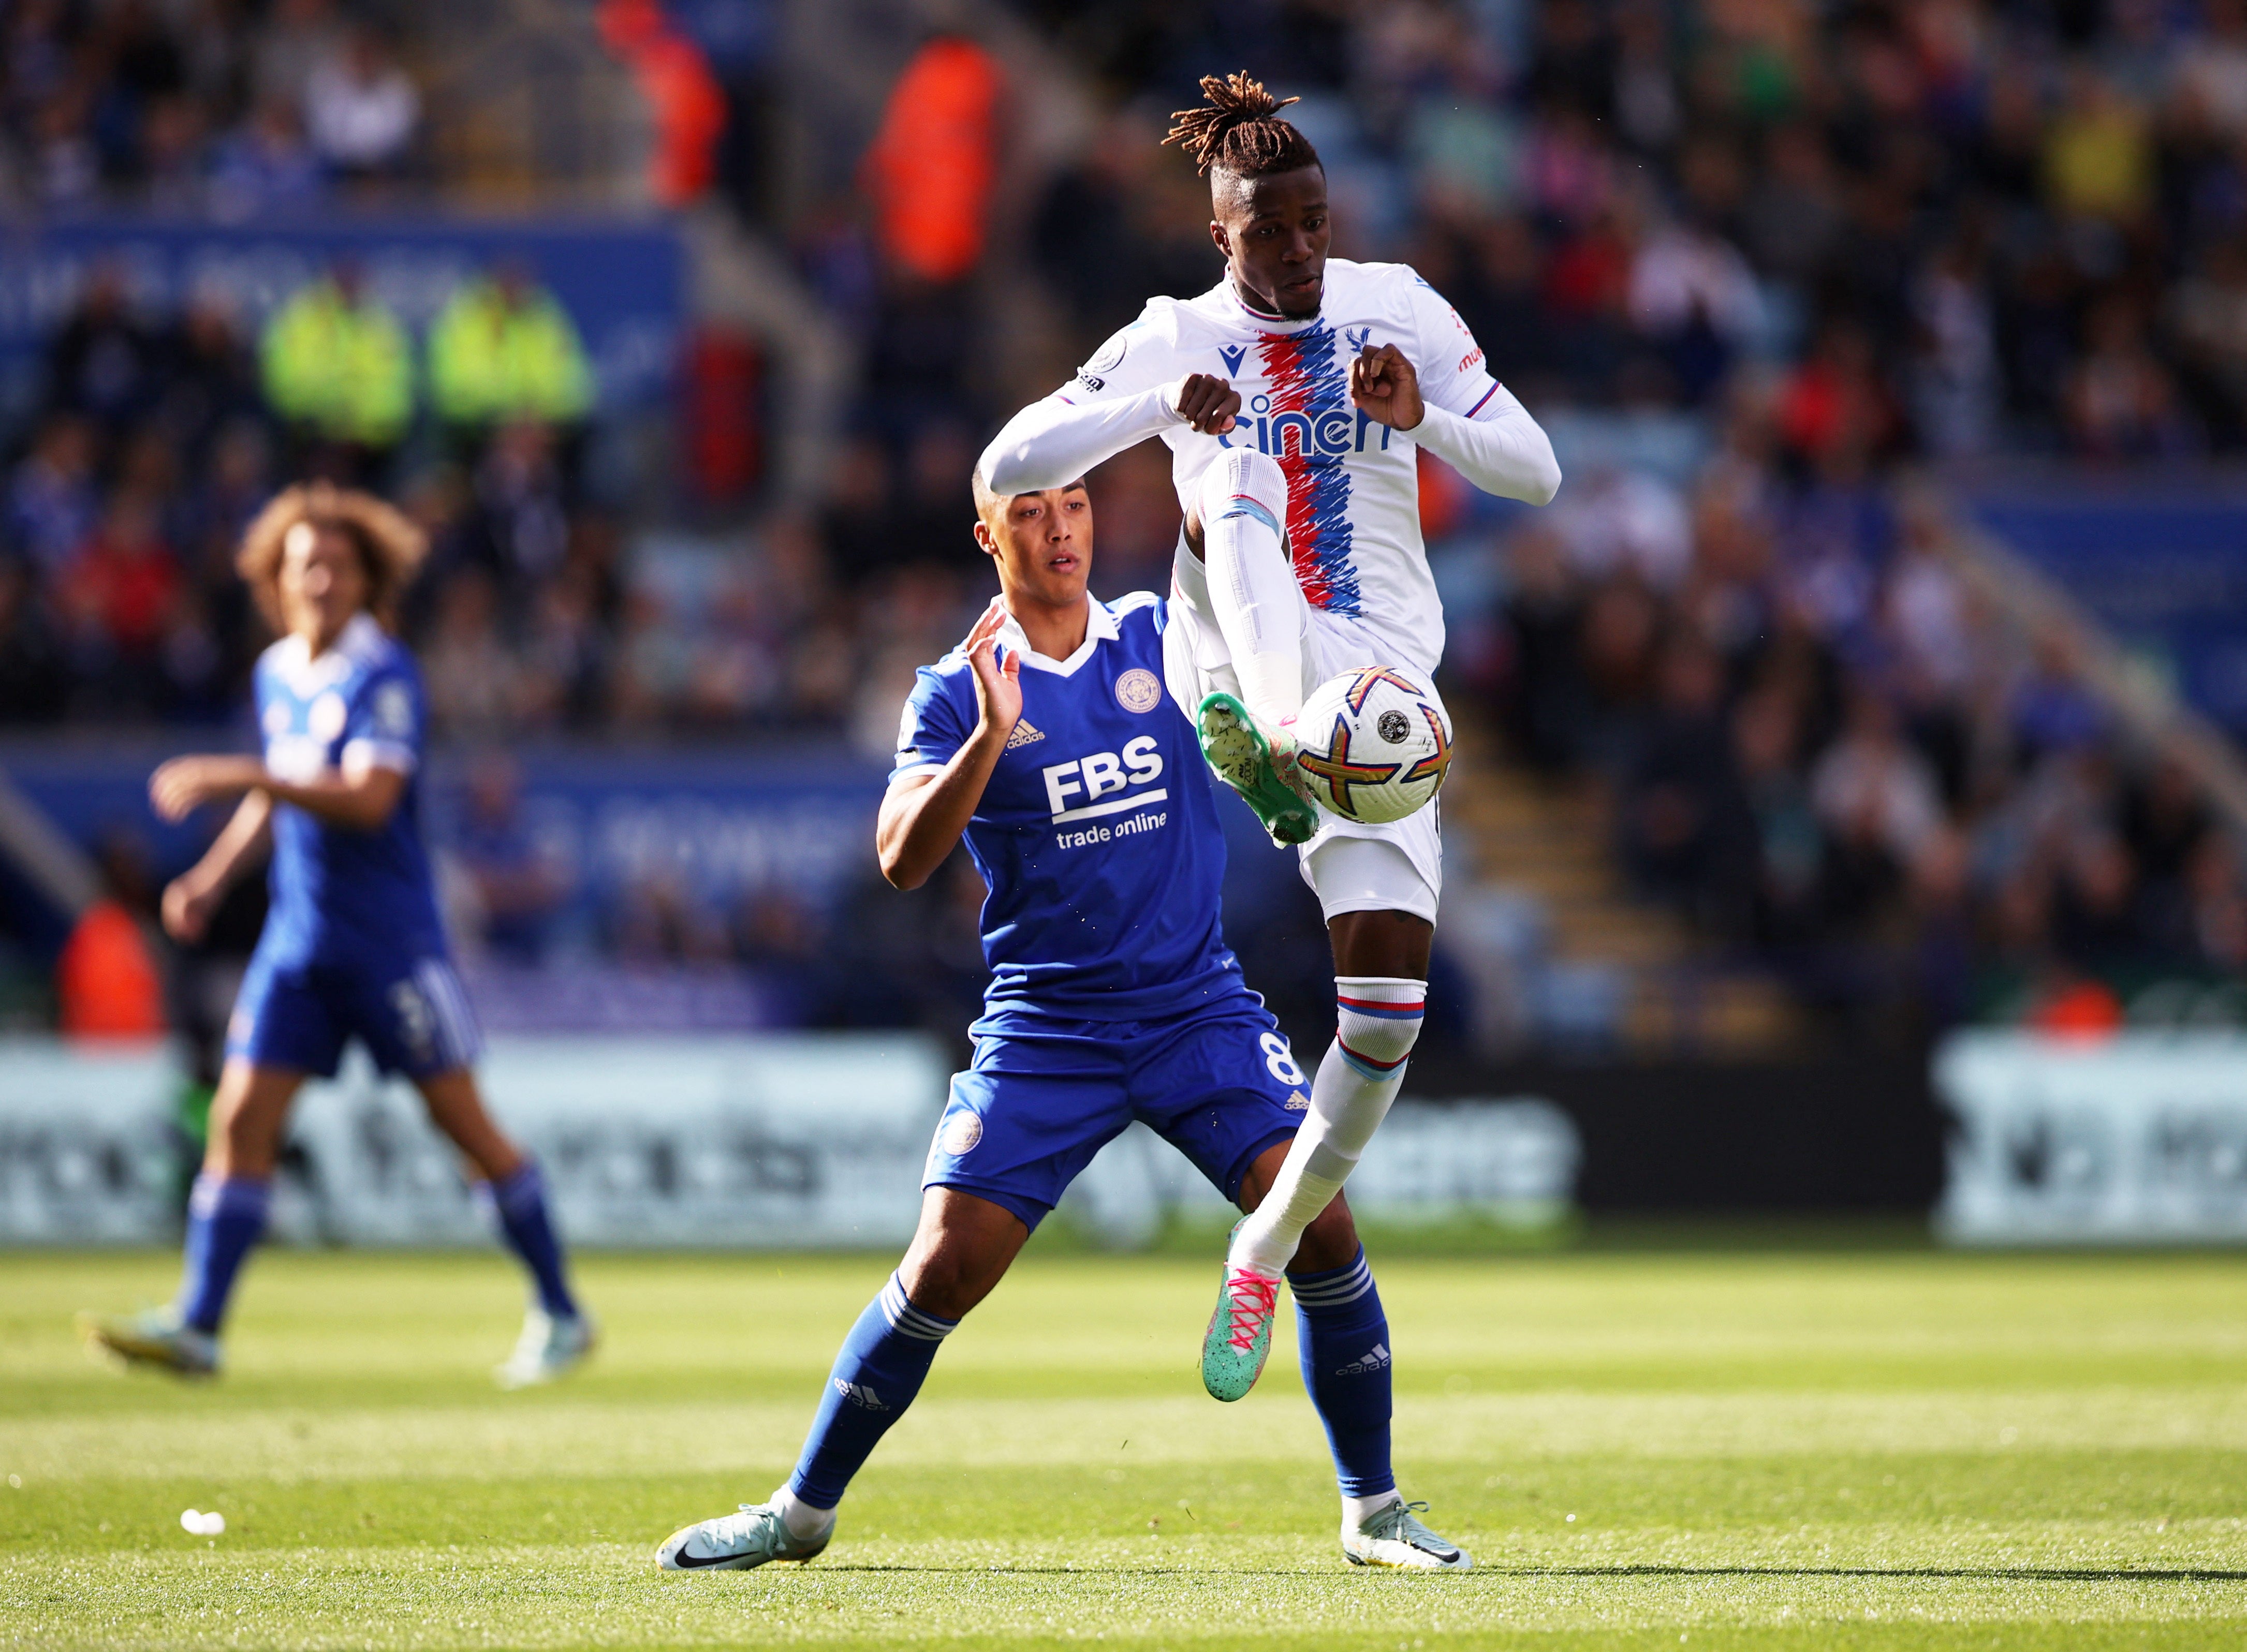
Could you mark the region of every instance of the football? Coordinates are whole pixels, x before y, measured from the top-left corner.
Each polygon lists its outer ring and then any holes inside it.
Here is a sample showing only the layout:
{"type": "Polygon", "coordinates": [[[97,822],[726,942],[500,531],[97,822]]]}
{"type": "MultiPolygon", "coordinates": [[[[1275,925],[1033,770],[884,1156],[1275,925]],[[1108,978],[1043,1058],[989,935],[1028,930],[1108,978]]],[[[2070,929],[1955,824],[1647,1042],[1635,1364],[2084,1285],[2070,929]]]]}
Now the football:
{"type": "Polygon", "coordinates": [[[1452,754],[1452,725],[1436,692],[1410,672],[1390,666],[1366,666],[1344,672],[1323,683],[1308,697],[1295,722],[1298,763],[1310,795],[1323,808],[1349,820],[1377,824],[1402,819],[1430,802],[1444,784],[1452,754]]]}

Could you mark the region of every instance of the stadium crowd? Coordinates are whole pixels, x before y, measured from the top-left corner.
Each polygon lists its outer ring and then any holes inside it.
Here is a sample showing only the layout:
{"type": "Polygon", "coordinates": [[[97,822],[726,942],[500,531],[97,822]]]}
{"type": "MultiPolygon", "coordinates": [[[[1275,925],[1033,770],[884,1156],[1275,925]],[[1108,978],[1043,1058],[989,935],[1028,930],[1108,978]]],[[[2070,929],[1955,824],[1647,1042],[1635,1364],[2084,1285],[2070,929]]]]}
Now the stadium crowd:
{"type": "MultiPolygon", "coordinates": [[[[2127,747],[2056,644],[2014,645],[1959,583],[1894,481],[1901,465],[2032,454],[2100,464],[2171,461],[2247,447],[2247,6],[2236,0],[1949,0],[1888,3],[1276,0],[1218,10],[1021,0],[1014,11],[1096,91],[1089,137],[1021,203],[995,201],[1000,60],[968,38],[939,36],[907,68],[853,192],[810,202],[783,231],[807,288],[866,350],[825,506],[726,524],[645,521],[585,481],[579,436],[601,416],[567,322],[522,271],[498,271],[457,302],[518,314],[539,338],[506,395],[465,413],[442,320],[420,339],[365,316],[351,406],[311,406],[290,379],[285,318],[311,330],[357,303],[346,270],[250,338],[217,303],[150,319],[99,279],[48,351],[41,405],[8,442],[0,580],[0,722],[233,717],[258,636],[228,560],[239,523],[284,474],[319,468],[383,480],[430,530],[437,551],[407,615],[442,731],[457,741],[837,729],[883,753],[912,667],[955,637],[982,586],[962,480],[985,432],[1157,293],[1199,291],[1214,276],[1201,188],[1159,133],[1202,71],[1246,64],[1283,93],[1328,165],[1341,254],[1408,259],[1458,307],[1503,378],[1540,416],[1686,433],[1652,463],[1595,440],[1543,518],[1464,510],[1432,488],[1430,536],[1453,598],[1455,692],[1485,699],[1525,761],[1610,797],[1618,852],[1638,888],[1839,1011],[1912,1001],[1953,1016],[2005,990],[2080,1008],[2084,971],[2233,971],[2247,964],[2247,906],[2236,848],[2181,776],[2127,747]],[[1035,277],[1054,359],[996,346],[1028,324],[1008,260],[1035,277]],[[964,109],[941,144],[912,142],[932,111],[964,109]]],[[[32,0],[10,10],[0,174],[16,197],[61,205],[97,196],[242,213],[411,177],[420,114],[392,43],[326,0],[174,7],[32,0]]],[[[1176,521],[1161,455],[1139,453],[1099,477],[1103,590],[1161,583],[1176,521]]],[[[680,954],[702,945],[652,922],[632,945],[680,954]]],[[[768,912],[741,932],[796,932],[768,912]]]]}

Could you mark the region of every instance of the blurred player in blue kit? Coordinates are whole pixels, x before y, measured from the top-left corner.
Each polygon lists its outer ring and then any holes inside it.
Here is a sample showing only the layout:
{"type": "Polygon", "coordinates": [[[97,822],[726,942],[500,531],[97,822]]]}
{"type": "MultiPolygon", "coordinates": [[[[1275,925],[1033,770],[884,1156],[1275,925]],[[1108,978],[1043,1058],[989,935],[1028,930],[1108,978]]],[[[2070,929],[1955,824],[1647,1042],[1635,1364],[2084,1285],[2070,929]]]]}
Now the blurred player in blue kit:
{"type": "MultiPolygon", "coordinates": [[[[1252,1211],[1272,1186],[1308,1105],[1306,1076],[1223,940],[1219,914],[1225,850],[1212,787],[1192,724],[1164,688],[1165,604],[1145,592],[1102,604],[1087,593],[1093,540],[1091,502],[1082,482],[1001,497],[977,474],[978,541],[996,563],[1001,592],[954,652],[920,672],[905,710],[893,776],[880,812],[877,844],[884,877],[903,889],[925,882],[962,839],[989,889],[981,919],[990,980],[970,1068],[956,1076],[926,1164],[920,1225],[904,1259],[844,1341],[796,1469],[768,1501],[680,1529],[657,1552],[665,1569],[742,1568],[820,1554],[849,1482],[918,1393],[942,1341],[998,1283],[1035,1228],[1102,1146],[1139,1118],[1185,1154],[1228,1198],[1252,1211]]],[[[1306,1229],[1287,1273],[1299,1309],[1302,1373],[1333,1449],[1342,1498],[1342,1546],[1351,1563],[1410,1568],[1464,1569],[1468,1555],[1427,1528],[1397,1492],[1390,1467],[1391,1376],[1389,1328],[1345,1199],[1337,1197],[1306,1229]]]]}
{"type": "Polygon", "coordinates": [[[308,1075],[334,1076],[346,1041],[359,1038],[380,1069],[409,1077],[473,1172],[476,1194],[532,1277],[535,1296],[515,1352],[495,1372],[502,1386],[521,1387],[563,1375],[591,1352],[594,1328],[574,1299],[537,1167],[499,1130],[484,1108],[472,1069],[480,1037],[448,953],[420,831],[418,777],[426,713],[419,671],[386,623],[427,549],[421,533],[400,514],[370,496],[317,484],[277,495],[246,532],[237,566],[282,638],[260,658],[254,679],[263,756],[188,755],[162,764],[151,780],[151,800],[163,818],[177,822],[203,804],[240,798],[236,812],[200,862],[164,891],[163,922],[178,939],[195,940],[232,884],[270,852],[270,912],[236,1001],[203,1167],[191,1192],[181,1293],[170,1307],[128,1318],[81,1317],[88,1341],[121,1360],[193,1376],[218,1370],[222,1317],[241,1266],[263,1233],[288,1109],[308,1075]]]}

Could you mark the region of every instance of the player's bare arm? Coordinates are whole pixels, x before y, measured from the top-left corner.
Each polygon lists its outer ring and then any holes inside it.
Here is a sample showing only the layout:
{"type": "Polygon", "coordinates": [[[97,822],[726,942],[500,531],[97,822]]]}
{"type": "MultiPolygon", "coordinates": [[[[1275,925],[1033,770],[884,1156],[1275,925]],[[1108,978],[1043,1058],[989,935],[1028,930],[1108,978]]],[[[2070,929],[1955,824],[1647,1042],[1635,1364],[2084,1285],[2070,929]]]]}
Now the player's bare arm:
{"type": "Polygon", "coordinates": [[[980,717],[974,734],[940,771],[907,775],[891,786],[881,805],[876,842],[883,875],[895,888],[918,888],[942,864],[963,835],[1022,709],[1019,659],[1010,654],[1002,660],[998,656],[997,636],[1009,617],[1002,597],[994,597],[963,645],[975,680],[980,717]]]}
{"type": "Polygon", "coordinates": [[[266,857],[270,847],[271,798],[261,790],[245,795],[227,823],[197,864],[168,883],[162,895],[161,915],[164,928],[174,939],[189,945],[199,942],[217,907],[239,876],[266,857]]]}
{"type": "Polygon", "coordinates": [[[174,823],[205,804],[257,792],[301,809],[326,823],[359,830],[376,830],[386,823],[404,795],[406,776],[380,764],[336,769],[303,782],[287,782],[273,775],[260,760],[247,756],[196,755],[172,759],[156,769],[150,786],[151,802],[160,818],[174,823]]]}
{"type": "Polygon", "coordinates": [[[1376,421],[1405,433],[1419,427],[1426,415],[1416,371],[1409,358],[1392,344],[1366,346],[1350,365],[1349,392],[1354,406],[1376,421]]]}

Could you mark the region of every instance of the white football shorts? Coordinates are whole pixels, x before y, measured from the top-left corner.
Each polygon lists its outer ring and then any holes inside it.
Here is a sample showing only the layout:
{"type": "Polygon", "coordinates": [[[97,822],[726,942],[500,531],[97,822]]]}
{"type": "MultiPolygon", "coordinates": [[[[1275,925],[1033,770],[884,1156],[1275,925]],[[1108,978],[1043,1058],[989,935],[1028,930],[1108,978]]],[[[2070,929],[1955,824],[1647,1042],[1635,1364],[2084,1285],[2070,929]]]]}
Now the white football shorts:
{"type": "MultiPolygon", "coordinates": [[[[1400,821],[1379,824],[1352,822],[1321,807],[1319,832],[1299,850],[1301,872],[1328,918],[1355,911],[1404,911],[1435,923],[1442,884],[1439,799],[1400,821]]],[[[1241,693],[1230,651],[1209,604],[1205,570],[1182,541],[1177,551],[1164,640],[1166,683],[1171,698],[1189,717],[1209,692],[1241,693]]],[[[1374,665],[1394,665],[1432,676],[1419,662],[1398,659],[1357,618],[1322,612],[1299,600],[1304,693],[1347,670],[1374,665]]]]}

